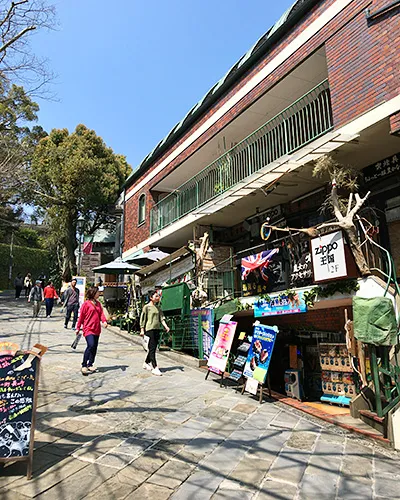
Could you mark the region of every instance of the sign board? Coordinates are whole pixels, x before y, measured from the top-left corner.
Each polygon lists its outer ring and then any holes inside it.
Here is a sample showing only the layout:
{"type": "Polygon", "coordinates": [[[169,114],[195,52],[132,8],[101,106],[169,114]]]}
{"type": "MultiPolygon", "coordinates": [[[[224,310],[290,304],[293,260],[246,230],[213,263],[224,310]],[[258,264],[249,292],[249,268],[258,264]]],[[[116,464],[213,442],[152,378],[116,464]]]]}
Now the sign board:
{"type": "Polygon", "coordinates": [[[259,324],[255,324],[253,334],[251,345],[248,354],[244,371],[244,375],[248,378],[252,378],[263,384],[265,381],[268,370],[273,349],[278,332],[278,328],[274,326],[270,326],[259,324]]]}
{"type": "Polygon", "coordinates": [[[73,279],[76,279],[77,281],[76,287],[79,291],[79,304],[82,305],[85,300],[86,279],[86,277],[77,276],[73,276],[73,279]]]}
{"type": "Polygon", "coordinates": [[[365,183],[368,184],[384,179],[392,175],[400,172],[400,153],[397,153],[378,162],[368,166],[363,169],[364,179],[365,183]]]}
{"type": "Polygon", "coordinates": [[[0,358],[0,462],[24,460],[28,461],[28,480],[31,476],[33,451],[36,404],[37,399],[39,370],[41,356],[48,349],[38,344],[34,346],[40,352],[30,351],[18,351],[14,353],[5,354],[1,353],[0,358]]]}
{"type": "Polygon", "coordinates": [[[302,313],[307,312],[307,307],[304,300],[302,291],[298,291],[294,296],[289,298],[283,294],[270,294],[270,300],[261,299],[254,303],[254,317],[262,317],[289,314],[302,313]]]}
{"type": "Polygon", "coordinates": [[[252,378],[248,378],[246,381],[245,388],[245,390],[251,394],[256,395],[257,395],[257,392],[259,383],[256,379],[252,378]]]}
{"type": "Polygon", "coordinates": [[[214,310],[209,308],[204,308],[200,309],[191,309],[191,330],[195,345],[197,345],[200,351],[199,338],[199,322],[201,322],[202,333],[203,349],[203,358],[208,359],[210,355],[214,339],[214,310]]]}
{"type": "Polygon", "coordinates": [[[233,321],[225,322],[220,321],[217,333],[210,355],[208,362],[209,369],[223,374],[225,370],[229,355],[235,332],[238,323],[233,321]]]}
{"type": "Polygon", "coordinates": [[[337,231],[312,239],[311,242],[311,247],[314,276],[314,282],[320,282],[346,277],[348,276],[345,254],[345,243],[342,231],[337,231]]]}
{"type": "Polygon", "coordinates": [[[281,285],[285,283],[282,258],[279,254],[279,249],[275,248],[276,249],[266,250],[254,255],[250,255],[241,259],[241,269],[242,287],[243,297],[267,293],[272,291],[281,285]]]}

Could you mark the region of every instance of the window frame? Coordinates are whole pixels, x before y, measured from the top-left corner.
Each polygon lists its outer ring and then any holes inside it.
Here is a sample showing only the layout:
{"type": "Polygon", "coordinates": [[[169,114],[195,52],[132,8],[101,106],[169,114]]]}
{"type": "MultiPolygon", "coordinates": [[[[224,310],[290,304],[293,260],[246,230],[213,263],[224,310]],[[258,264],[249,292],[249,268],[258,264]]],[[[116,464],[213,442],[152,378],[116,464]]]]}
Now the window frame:
{"type": "Polygon", "coordinates": [[[145,193],[141,193],[138,199],[138,227],[146,223],[146,195],[145,193]],[[143,208],[143,219],[141,219],[142,211],[143,208]],[[141,201],[142,199],[143,201],[143,206],[142,208],[141,201]]]}

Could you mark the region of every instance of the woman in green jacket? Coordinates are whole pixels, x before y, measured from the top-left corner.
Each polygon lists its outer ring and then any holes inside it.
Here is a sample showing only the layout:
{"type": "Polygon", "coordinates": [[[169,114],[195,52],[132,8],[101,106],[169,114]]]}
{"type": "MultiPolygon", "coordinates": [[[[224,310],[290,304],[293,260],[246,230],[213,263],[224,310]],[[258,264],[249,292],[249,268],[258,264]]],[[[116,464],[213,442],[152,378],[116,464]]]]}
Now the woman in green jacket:
{"type": "Polygon", "coordinates": [[[140,320],[141,336],[145,335],[149,337],[148,352],[143,368],[150,371],[155,375],[161,376],[162,374],[157,365],[156,358],[156,351],[160,337],[161,324],[163,325],[167,333],[171,330],[166,323],[164,315],[158,304],[159,304],[161,296],[157,290],[149,292],[150,301],[143,308],[140,320]]]}

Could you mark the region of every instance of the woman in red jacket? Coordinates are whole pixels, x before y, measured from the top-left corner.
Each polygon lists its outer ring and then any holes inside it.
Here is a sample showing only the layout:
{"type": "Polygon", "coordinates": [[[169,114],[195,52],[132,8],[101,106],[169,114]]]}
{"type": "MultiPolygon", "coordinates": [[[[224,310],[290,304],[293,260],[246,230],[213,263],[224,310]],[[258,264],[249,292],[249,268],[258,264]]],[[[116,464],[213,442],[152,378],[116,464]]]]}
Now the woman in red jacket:
{"type": "Polygon", "coordinates": [[[46,318],[52,317],[51,316],[51,314],[53,309],[54,303],[54,299],[59,299],[59,297],[53,284],[50,280],[47,285],[44,289],[44,296],[46,308],[46,318]]]}
{"type": "Polygon", "coordinates": [[[81,371],[83,375],[89,375],[87,374],[97,371],[94,365],[101,329],[101,321],[106,329],[107,325],[107,321],[100,302],[98,301],[99,295],[98,287],[90,287],[86,293],[86,301],[82,304],[78,321],[76,327],[76,332],[78,335],[81,328],[81,326],[87,343],[87,347],[84,354],[81,371]]]}

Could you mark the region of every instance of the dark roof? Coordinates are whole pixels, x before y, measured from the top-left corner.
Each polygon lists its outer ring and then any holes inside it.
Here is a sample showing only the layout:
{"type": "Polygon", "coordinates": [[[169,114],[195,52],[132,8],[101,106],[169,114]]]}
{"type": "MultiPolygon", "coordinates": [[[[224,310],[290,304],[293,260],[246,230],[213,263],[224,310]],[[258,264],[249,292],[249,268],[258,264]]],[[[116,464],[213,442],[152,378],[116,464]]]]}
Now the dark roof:
{"type": "Polygon", "coordinates": [[[174,126],[171,130],[142,161],[138,167],[134,170],[125,183],[125,187],[129,186],[135,179],[139,177],[146,168],[158,158],[173,144],[180,139],[187,130],[219,99],[236,83],[238,79],[253,67],[261,57],[265,56],[272,46],[282,38],[313,6],[321,0],[296,0],[293,4],[281,17],[232,67],[204,96],[196,105],[192,107],[179,123],[174,126]]]}

